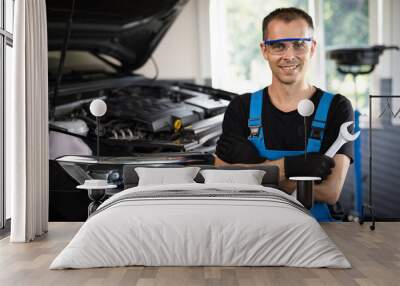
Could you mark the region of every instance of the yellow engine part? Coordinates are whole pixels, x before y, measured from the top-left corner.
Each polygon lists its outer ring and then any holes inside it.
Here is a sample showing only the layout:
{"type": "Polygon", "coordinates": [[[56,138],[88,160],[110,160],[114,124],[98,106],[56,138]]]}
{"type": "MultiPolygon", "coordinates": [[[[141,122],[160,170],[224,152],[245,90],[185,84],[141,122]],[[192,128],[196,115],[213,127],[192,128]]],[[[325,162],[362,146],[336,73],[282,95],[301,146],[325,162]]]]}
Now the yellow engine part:
{"type": "Polygon", "coordinates": [[[174,125],[174,130],[175,132],[179,131],[182,127],[183,123],[182,125],[182,120],[180,119],[176,119],[174,122],[173,127],[174,125]]]}

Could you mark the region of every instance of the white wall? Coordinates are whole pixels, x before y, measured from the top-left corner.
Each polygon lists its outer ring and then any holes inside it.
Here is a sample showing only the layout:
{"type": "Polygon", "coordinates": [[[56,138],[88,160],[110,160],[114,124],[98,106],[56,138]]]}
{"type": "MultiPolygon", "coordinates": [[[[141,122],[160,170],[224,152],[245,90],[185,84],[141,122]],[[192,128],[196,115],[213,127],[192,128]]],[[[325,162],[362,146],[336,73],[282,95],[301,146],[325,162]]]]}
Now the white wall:
{"type": "MultiPolygon", "coordinates": [[[[157,63],[159,68],[159,79],[183,79],[194,80],[198,83],[204,83],[204,80],[211,78],[210,65],[209,16],[209,0],[190,0],[160,43],[153,54],[153,57],[157,63]]],[[[155,73],[154,67],[150,59],[142,68],[136,71],[148,77],[153,77],[155,73]]]]}
{"type": "Polygon", "coordinates": [[[311,64],[311,69],[309,75],[309,81],[316,86],[326,90],[326,76],[325,74],[326,60],[325,40],[323,20],[323,2],[319,0],[312,0],[308,2],[309,10],[308,12],[314,20],[314,25],[315,29],[314,33],[314,37],[317,43],[317,47],[316,52],[312,59],[311,64]]]}

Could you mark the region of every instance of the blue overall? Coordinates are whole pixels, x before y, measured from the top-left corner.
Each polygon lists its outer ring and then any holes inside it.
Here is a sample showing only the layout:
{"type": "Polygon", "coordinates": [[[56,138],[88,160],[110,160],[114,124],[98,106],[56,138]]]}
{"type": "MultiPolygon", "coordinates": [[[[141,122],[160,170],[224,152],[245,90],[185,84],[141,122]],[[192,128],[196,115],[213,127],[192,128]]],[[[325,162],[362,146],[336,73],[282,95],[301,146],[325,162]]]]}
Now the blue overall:
{"type": "MultiPolygon", "coordinates": [[[[304,151],[297,151],[271,150],[266,148],[265,140],[263,132],[262,123],[263,90],[259,90],[251,95],[248,125],[250,129],[250,135],[247,139],[258,149],[259,155],[270,160],[276,160],[288,156],[294,156],[304,154],[304,151]]],[[[324,133],[327,117],[330,105],[334,96],[333,94],[324,92],[321,98],[311,125],[311,134],[307,142],[307,152],[319,152],[324,133]]],[[[330,214],[328,207],[325,203],[320,203],[316,202],[310,211],[317,220],[321,222],[334,221],[330,214]]]]}

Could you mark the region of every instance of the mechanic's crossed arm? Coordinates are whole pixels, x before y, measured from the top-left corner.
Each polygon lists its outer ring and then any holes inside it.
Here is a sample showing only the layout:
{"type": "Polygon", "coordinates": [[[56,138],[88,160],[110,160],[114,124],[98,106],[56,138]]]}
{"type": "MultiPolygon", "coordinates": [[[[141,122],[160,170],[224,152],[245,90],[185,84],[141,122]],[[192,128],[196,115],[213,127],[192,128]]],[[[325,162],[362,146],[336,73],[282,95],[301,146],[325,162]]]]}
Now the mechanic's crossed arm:
{"type": "Polygon", "coordinates": [[[287,177],[303,175],[320,177],[324,180],[320,184],[316,184],[314,188],[315,194],[315,200],[321,202],[325,202],[332,205],[338,201],[346,176],[350,164],[350,160],[345,154],[337,154],[332,158],[319,153],[308,153],[306,160],[304,155],[287,157],[272,161],[266,160],[262,163],[256,164],[242,164],[244,163],[230,164],[225,162],[216,156],[215,157],[215,166],[234,165],[249,167],[263,165],[273,165],[279,167],[280,185],[281,189],[290,194],[296,189],[296,182],[288,180],[287,177]]]}

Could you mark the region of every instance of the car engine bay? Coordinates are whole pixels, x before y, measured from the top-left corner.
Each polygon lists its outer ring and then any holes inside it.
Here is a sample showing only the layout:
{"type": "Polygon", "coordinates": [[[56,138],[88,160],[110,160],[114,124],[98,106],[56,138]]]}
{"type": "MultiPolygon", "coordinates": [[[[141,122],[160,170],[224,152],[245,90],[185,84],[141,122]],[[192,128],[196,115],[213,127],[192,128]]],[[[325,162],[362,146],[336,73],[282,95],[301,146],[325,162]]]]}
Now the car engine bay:
{"type": "MultiPolygon", "coordinates": [[[[59,136],[72,136],[80,139],[90,147],[85,149],[94,151],[93,144],[98,131],[95,117],[90,114],[89,107],[91,100],[95,98],[102,98],[107,103],[107,112],[101,119],[99,131],[103,156],[129,156],[138,153],[147,153],[175,151],[188,151],[211,152],[215,150],[216,141],[222,132],[222,125],[223,115],[230,100],[234,95],[227,92],[192,84],[153,83],[144,81],[133,85],[82,92],[78,92],[73,88],[73,94],[68,94],[68,89],[60,93],[60,98],[55,109],[55,119],[50,122],[50,137],[59,136]],[[65,98],[75,97],[73,101],[66,102],[65,98]]],[[[78,154],[69,150],[65,144],[51,144],[50,157],[74,154],[79,155],[90,155],[88,151],[78,154]]]]}

